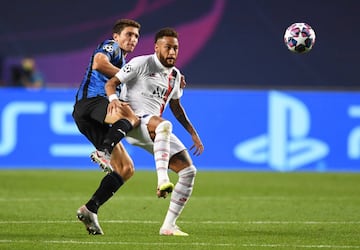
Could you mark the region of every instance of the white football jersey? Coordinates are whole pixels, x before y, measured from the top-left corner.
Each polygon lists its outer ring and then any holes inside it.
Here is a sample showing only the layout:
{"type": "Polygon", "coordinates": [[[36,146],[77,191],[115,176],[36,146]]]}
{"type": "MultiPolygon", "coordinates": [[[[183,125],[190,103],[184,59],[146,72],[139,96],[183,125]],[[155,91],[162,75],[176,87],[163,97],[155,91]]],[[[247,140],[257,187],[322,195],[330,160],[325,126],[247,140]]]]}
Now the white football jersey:
{"type": "Polygon", "coordinates": [[[115,75],[123,85],[121,90],[120,99],[129,103],[136,115],[140,116],[147,115],[154,115],[161,116],[170,99],[179,99],[182,95],[182,90],[180,87],[180,71],[175,67],[167,68],[162,65],[156,55],[155,53],[151,55],[148,55],[136,57],[131,60],[115,75]]]}

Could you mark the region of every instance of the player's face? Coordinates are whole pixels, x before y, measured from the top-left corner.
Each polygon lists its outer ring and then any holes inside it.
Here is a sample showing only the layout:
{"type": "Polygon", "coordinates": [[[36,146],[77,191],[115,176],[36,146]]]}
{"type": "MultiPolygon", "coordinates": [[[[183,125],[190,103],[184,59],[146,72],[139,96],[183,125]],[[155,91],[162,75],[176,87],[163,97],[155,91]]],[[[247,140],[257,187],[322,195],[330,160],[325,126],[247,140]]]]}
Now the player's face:
{"type": "Polygon", "coordinates": [[[128,26],[130,27],[125,27],[121,32],[120,34],[116,34],[116,32],[113,36],[114,40],[118,43],[120,48],[122,49],[127,53],[132,52],[135,48],[138,42],[139,36],[139,29],[134,27],[132,27],[128,26]]]}
{"type": "Polygon", "coordinates": [[[158,58],[161,63],[166,67],[172,67],[175,65],[178,54],[178,50],[179,46],[178,39],[173,37],[169,37],[165,36],[157,41],[155,45],[155,51],[158,58]]]}

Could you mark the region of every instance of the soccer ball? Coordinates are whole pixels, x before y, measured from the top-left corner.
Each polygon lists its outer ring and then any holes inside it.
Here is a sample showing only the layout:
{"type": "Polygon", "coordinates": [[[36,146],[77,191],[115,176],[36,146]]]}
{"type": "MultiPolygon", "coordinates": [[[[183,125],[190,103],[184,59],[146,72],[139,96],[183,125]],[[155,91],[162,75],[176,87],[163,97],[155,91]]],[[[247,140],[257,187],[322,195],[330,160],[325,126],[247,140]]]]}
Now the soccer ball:
{"type": "Polygon", "coordinates": [[[290,51],[297,53],[305,53],[310,51],[314,45],[316,36],[315,37],[315,32],[310,25],[309,25],[305,23],[294,23],[287,28],[284,35],[284,40],[285,44],[290,51]]]}

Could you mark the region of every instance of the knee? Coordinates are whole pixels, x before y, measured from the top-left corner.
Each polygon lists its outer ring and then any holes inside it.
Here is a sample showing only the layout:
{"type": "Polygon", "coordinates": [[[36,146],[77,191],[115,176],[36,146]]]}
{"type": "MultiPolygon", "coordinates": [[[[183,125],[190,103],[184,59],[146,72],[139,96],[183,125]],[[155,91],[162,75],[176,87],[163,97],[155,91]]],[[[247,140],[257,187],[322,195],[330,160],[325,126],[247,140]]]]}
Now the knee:
{"type": "Polygon", "coordinates": [[[134,165],[133,164],[129,164],[125,166],[124,167],[124,171],[123,171],[126,176],[129,177],[126,179],[128,179],[134,175],[135,171],[134,165]]]}
{"type": "Polygon", "coordinates": [[[140,123],[140,118],[132,112],[129,112],[123,116],[123,118],[129,121],[133,127],[137,127],[140,123]]]}
{"type": "Polygon", "coordinates": [[[158,124],[158,125],[155,130],[155,133],[158,134],[162,133],[167,134],[171,134],[172,132],[172,123],[169,121],[165,120],[158,124]]]}
{"type": "Polygon", "coordinates": [[[194,165],[190,165],[179,172],[179,176],[183,176],[196,178],[195,177],[197,173],[197,170],[195,166],[194,165]]]}
{"type": "Polygon", "coordinates": [[[190,171],[194,176],[195,177],[197,173],[197,169],[194,165],[190,165],[192,166],[189,166],[190,171]]]}
{"type": "Polygon", "coordinates": [[[139,117],[134,115],[135,116],[133,116],[129,119],[133,127],[137,127],[140,123],[140,118],[139,117]]]}
{"type": "Polygon", "coordinates": [[[134,174],[135,173],[135,169],[133,165],[126,165],[123,169],[122,168],[121,175],[125,181],[126,181],[131,178],[134,174]]]}
{"type": "Polygon", "coordinates": [[[114,163],[112,164],[113,168],[113,170],[117,173],[122,177],[124,181],[126,181],[132,177],[134,175],[135,171],[134,165],[132,162],[128,162],[124,164],[116,163],[114,163]]]}

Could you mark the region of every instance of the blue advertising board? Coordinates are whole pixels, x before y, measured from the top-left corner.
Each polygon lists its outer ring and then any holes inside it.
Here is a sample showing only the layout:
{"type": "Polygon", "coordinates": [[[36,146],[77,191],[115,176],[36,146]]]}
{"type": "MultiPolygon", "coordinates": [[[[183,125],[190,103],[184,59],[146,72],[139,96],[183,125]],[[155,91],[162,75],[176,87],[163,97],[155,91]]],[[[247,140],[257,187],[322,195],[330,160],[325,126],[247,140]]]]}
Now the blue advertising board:
{"type": "MultiPolygon", "coordinates": [[[[205,146],[205,152],[200,156],[193,156],[194,163],[199,169],[208,170],[284,171],[343,171],[360,172],[360,93],[356,92],[248,90],[214,90],[186,89],[181,103],[186,109],[189,117],[199,133],[205,146]]],[[[76,169],[94,169],[98,168],[90,161],[89,154],[95,149],[78,131],[71,115],[76,89],[52,89],[30,90],[19,88],[1,88],[0,93],[0,169],[25,168],[76,169]]],[[[151,155],[141,149],[124,143],[134,161],[136,169],[154,170],[154,161],[151,155]]],[[[192,145],[191,138],[168,110],[163,115],[173,122],[175,132],[189,149],[192,145]]]]}

